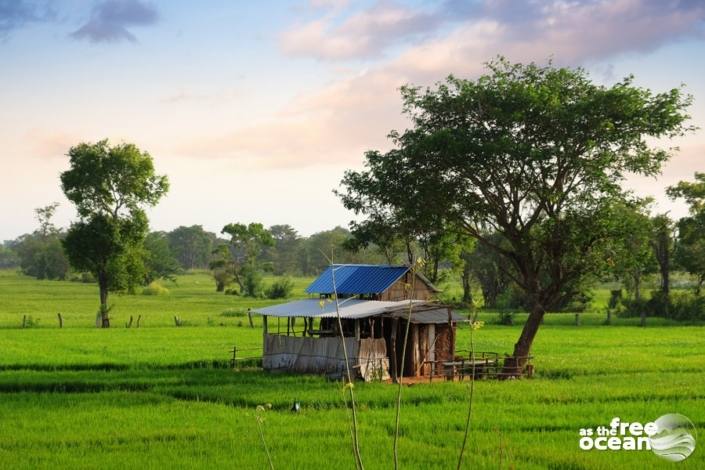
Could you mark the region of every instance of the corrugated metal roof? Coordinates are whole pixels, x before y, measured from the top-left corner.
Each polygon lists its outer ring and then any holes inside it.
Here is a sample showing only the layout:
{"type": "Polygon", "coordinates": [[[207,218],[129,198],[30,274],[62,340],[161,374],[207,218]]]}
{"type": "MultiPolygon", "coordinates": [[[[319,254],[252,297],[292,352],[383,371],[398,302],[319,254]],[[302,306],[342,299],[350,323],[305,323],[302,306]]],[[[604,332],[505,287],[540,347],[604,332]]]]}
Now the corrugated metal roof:
{"type": "MultiPolygon", "coordinates": [[[[328,300],[324,300],[322,305],[320,299],[305,299],[262,308],[253,309],[252,312],[258,314],[277,317],[336,317],[336,305],[334,301],[328,300]]],[[[409,301],[381,301],[363,300],[350,298],[339,300],[339,309],[341,318],[355,319],[378,315],[406,306],[408,309],[409,301]]],[[[425,303],[422,301],[414,301],[416,303],[425,303]]]]}
{"type": "Polygon", "coordinates": [[[334,294],[332,270],[335,270],[336,292],[342,295],[365,295],[382,293],[404,275],[410,269],[405,266],[373,265],[347,264],[343,265],[334,265],[326,269],[305,291],[311,294],[334,294]]]}

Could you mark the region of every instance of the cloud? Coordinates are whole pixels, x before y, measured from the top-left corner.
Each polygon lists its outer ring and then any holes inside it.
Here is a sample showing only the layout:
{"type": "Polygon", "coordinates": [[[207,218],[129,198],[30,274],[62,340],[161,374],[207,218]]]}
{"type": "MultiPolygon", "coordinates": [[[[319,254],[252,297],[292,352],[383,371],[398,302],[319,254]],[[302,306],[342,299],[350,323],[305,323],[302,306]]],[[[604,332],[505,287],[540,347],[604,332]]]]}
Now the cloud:
{"type": "Polygon", "coordinates": [[[11,31],[22,27],[31,23],[42,22],[55,18],[55,12],[44,2],[39,3],[23,0],[0,0],[0,38],[4,37],[11,31]]]}
{"type": "Polygon", "coordinates": [[[563,40],[562,36],[575,36],[574,32],[585,33],[598,42],[592,45],[604,51],[624,49],[648,48],[661,43],[663,37],[673,37],[679,34],[703,34],[703,20],[705,16],[705,3],[701,0],[523,0],[486,0],[482,2],[469,2],[465,0],[447,0],[433,10],[403,6],[387,1],[379,1],[370,7],[353,14],[326,14],[308,22],[296,25],[280,36],[280,48],[288,55],[310,57],[322,60],[343,60],[373,58],[394,45],[409,46],[409,40],[416,37],[431,36],[457,27],[466,28],[468,23],[491,22],[506,26],[509,39],[528,41],[540,37],[549,40],[563,40]]]}
{"type": "Polygon", "coordinates": [[[326,60],[339,60],[377,56],[385,49],[405,39],[436,30],[440,20],[437,14],[404,6],[392,2],[380,1],[371,7],[350,16],[339,23],[337,17],[330,15],[301,24],[284,32],[280,38],[280,46],[285,53],[295,56],[309,56],[326,60]]]}
{"type": "Polygon", "coordinates": [[[483,72],[485,62],[501,53],[513,61],[545,63],[551,57],[557,64],[575,66],[628,53],[643,53],[680,39],[701,37],[704,12],[703,3],[663,2],[640,0],[578,2],[550,2],[525,12],[526,25],[513,16],[503,17],[499,12],[491,14],[492,1],[480,6],[481,15],[463,12],[467,17],[444,35],[431,37],[402,51],[395,57],[356,74],[340,78],[319,90],[300,96],[271,119],[233,130],[230,134],[211,136],[185,144],[179,153],[205,157],[233,159],[248,165],[263,167],[300,167],[308,165],[359,165],[364,151],[371,148],[384,149],[390,146],[386,136],[390,129],[403,129],[409,124],[401,113],[401,102],[398,87],[405,84],[430,85],[451,73],[463,77],[475,77],[483,72]]]}
{"type": "Polygon", "coordinates": [[[157,10],[152,6],[139,0],[105,0],[94,7],[88,21],[78,29],[69,35],[77,40],[85,39],[95,43],[106,42],[117,42],[125,40],[136,43],[136,36],[127,28],[153,25],[159,20],[157,10]]]}

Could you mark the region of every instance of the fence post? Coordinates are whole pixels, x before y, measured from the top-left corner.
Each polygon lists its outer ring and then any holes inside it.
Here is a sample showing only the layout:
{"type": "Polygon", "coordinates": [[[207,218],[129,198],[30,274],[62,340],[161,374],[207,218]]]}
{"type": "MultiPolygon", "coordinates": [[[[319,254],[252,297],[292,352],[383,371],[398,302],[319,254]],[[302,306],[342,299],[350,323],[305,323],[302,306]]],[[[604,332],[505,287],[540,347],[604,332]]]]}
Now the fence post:
{"type": "Polygon", "coordinates": [[[235,344],[233,347],[233,356],[231,362],[231,368],[234,369],[236,368],[236,351],[237,349],[235,344]]]}
{"type": "Polygon", "coordinates": [[[580,326],[580,315],[581,314],[577,313],[575,315],[575,326],[580,326]]]}
{"type": "Polygon", "coordinates": [[[26,315],[23,315],[22,326],[23,329],[26,328],[26,319],[27,319],[26,315]]]}
{"type": "Polygon", "coordinates": [[[63,319],[61,313],[57,313],[58,320],[59,324],[59,328],[63,328],[63,319]]]}
{"type": "Polygon", "coordinates": [[[248,308],[247,313],[250,327],[253,328],[254,328],[253,320],[251,310],[251,308],[248,308]]]}

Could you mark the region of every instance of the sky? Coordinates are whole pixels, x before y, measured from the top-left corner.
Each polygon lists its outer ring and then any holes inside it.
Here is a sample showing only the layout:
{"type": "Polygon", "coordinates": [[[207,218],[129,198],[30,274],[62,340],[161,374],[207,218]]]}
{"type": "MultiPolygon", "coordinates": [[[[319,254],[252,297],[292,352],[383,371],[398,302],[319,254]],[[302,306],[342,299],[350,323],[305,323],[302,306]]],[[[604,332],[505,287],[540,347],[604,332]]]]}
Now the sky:
{"type": "MultiPolygon", "coordinates": [[[[388,132],[408,126],[401,112],[400,85],[432,85],[450,74],[472,79],[484,72],[484,63],[500,54],[515,62],[535,62],[584,67],[596,83],[609,85],[632,73],[637,84],[659,92],[683,85],[694,99],[691,124],[705,129],[705,0],[443,0],[435,1],[367,0],[217,1],[155,0],[0,0],[0,241],[35,230],[34,208],[60,202],[55,223],[66,227],[77,215],[60,190],[59,174],[69,167],[66,153],[72,145],[108,138],[114,143],[131,141],[153,156],[157,171],[170,177],[171,191],[149,214],[153,230],[170,230],[180,225],[200,224],[216,233],[229,222],[261,222],[266,225],[290,224],[304,235],[346,224],[353,218],[333,193],[346,169],[361,169],[365,150],[389,148],[388,132]]],[[[687,213],[684,205],[665,198],[664,188],[705,169],[705,131],[699,130],[676,141],[654,144],[681,148],[658,178],[630,177],[626,186],[640,195],[656,197],[656,209],[678,217],[687,213]]]]}

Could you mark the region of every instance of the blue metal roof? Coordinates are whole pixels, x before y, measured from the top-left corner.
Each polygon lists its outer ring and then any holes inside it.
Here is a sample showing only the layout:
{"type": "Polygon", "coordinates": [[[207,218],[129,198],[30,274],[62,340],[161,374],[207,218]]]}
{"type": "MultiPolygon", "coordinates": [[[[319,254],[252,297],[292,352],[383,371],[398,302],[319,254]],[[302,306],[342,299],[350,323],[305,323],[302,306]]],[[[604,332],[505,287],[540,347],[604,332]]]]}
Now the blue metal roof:
{"type": "Polygon", "coordinates": [[[331,270],[335,269],[336,290],[338,294],[349,295],[379,294],[383,292],[404,275],[410,269],[406,266],[372,265],[347,264],[343,265],[334,265],[326,269],[305,291],[310,294],[334,294],[331,270]]]}

